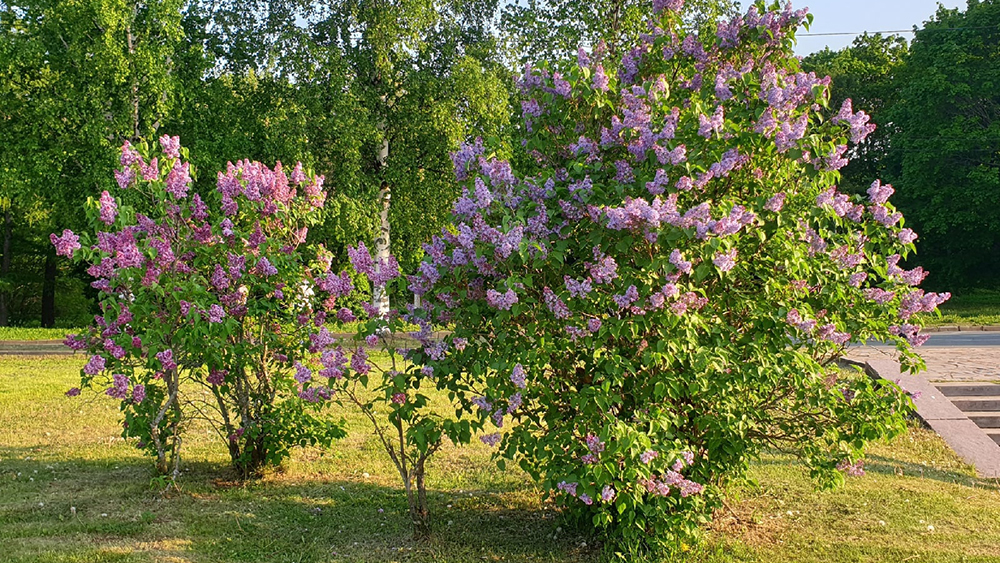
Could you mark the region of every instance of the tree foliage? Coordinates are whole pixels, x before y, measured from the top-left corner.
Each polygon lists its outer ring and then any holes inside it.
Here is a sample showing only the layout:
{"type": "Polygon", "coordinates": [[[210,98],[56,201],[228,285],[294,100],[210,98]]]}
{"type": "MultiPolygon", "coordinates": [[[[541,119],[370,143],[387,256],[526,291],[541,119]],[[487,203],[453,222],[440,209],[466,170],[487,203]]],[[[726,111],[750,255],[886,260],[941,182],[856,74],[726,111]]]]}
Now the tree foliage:
{"type": "Polygon", "coordinates": [[[898,127],[892,120],[890,113],[900,101],[901,73],[908,54],[908,44],[902,37],[863,34],[855,39],[852,45],[839,51],[827,49],[807,56],[802,62],[803,69],[821,76],[831,76],[831,105],[838,108],[846,99],[851,99],[854,108],[863,110],[871,115],[878,128],[861,143],[852,147],[849,153],[850,162],[842,171],[841,189],[850,193],[862,193],[868,186],[872,178],[891,177],[887,153],[898,127]]]}
{"type": "Polygon", "coordinates": [[[1000,86],[1000,2],[971,0],[966,11],[941,9],[914,38],[899,87],[899,102],[892,107],[890,119],[899,131],[892,137],[889,154],[895,168],[893,179],[899,188],[899,204],[921,234],[918,261],[933,268],[934,276],[928,281],[935,286],[995,285],[1000,273],[1000,86]]]}

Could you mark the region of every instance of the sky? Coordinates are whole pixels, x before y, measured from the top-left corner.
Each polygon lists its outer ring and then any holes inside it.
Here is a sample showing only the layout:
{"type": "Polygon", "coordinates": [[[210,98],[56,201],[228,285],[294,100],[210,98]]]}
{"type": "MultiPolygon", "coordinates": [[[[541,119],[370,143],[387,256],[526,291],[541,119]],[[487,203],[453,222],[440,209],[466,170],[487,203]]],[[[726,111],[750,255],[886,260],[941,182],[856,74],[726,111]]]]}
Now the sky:
{"type": "MultiPolygon", "coordinates": [[[[919,27],[937,11],[938,0],[794,0],[792,5],[796,8],[807,6],[815,18],[810,31],[801,30],[797,35],[798,43],[796,50],[797,54],[804,55],[821,50],[826,46],[836,50],[848,45],[853,41],[854,35],[836,36],[802,37],[802,33],[829,33],[896,30],[911,30],[915,24],[919,27]]],[[[966,6],[966,0],[940,0],[946,8],[960,8],[964,10],[966,6]]],[[[913,33],[902,34],[906,39],[912,39],[913,33]]]]}

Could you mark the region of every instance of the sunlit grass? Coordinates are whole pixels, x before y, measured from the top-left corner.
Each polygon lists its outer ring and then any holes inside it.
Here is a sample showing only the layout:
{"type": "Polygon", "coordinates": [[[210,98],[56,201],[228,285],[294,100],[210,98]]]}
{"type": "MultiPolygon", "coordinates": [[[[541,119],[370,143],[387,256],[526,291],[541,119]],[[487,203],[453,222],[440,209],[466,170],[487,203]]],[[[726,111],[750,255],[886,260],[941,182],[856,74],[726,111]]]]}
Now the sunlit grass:
{"type": "MultiPolygon", "coordinates": [[[[412,542],[398,476],[362,419],[352,410],[330,412],[346,418],[351,434],[328,450],[300,449],[283,468],[250,485],[234,484],[224,449],[202,427],[189,429],[181,491],[162,497],[151,485],[152,463],[119,437],[116,402],[101,396],[66,398],[62,393],[75,382],[83,357],[0,359],[0,561],[16,562],[190,561],[207,562],[598,561],[601,552],[594,539],[573,531],[519,470],[500,472],[489,460],[490,450],[481,444],[444,448],[431,463],[429,478],[434,535],[429,542],[412,542]]],[[[879,445],[872,451],[866,476],[849,480],[844,489],[817,493],[803,468],[783,455],[768,456],[753,467],[752,476],[760,485],[738,487],[728,510],[719,513],[703,544],[692,548],[688,560],[709,562],[1000,561],[1000,495],[995,484],[979,480],[932,433],[916,428],[891,445],[879,445]]]]}
{"type": "Polygon", "coordinates": [[[977,290],[954,296],[940,307],[941,316],[927,314],[923,316],[928,324],[934,326],[966,326],[970,325],[977,326],[1000,325],[1000,291],[977,290]]]}

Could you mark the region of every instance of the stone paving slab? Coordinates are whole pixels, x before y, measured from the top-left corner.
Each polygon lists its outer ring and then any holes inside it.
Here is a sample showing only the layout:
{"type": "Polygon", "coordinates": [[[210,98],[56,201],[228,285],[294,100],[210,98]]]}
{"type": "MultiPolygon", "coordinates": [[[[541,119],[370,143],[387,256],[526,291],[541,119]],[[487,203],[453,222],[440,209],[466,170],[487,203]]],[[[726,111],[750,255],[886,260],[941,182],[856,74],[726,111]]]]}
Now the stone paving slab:
{"type": "MultiPolygon", "coordinates": [[[[924,376],[933,381],[984,381],[1000,382],[1000,347],[925,347],[918,350],[928,368],[924,376]]],[[[896,361],[896,349],[882,347],[860,346],[849,349],[847,357],[863,363],[872,360],[883,360],[896,361]]]]}
{"type": "Polygon", "coordinates": [[[889,359],[878,358],[867,360],[864,367],[870,375],[895,382],[899,379],[901,387],[912,393],[920,393],[913,400],[917,410],[917,415],[940,436],[964,460],[975,467],[978,474],[985,478],[1000,478],[1000,446],[960,410],[932,384],[931,378],[943,375],[929,371],[929,375],[913,375],[901,373],[899,363],[889,359]]]}

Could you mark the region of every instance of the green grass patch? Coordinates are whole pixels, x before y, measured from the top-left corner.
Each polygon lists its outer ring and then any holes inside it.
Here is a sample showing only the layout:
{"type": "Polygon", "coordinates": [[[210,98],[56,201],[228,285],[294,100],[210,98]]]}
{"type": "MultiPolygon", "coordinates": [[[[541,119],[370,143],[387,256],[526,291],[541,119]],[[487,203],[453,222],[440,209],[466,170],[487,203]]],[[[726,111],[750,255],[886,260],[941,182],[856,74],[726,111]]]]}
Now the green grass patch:
{"type": "Polygon", "coordinates": [[[974,290],[961,295],[954,296],[940,307],[941,315],[928,314],[923,316],[929,326],[965,325],[980,326],[1000,325],[1000,290],[974,290]]]}
{"type": "Polygon", "coordinates": [[[67,334],[74,334],[82,332],[85,329],[75,328],[32,328],[10,327],[0,327],[0,341],[8,341],[15,340],[28,341],[51,340],[63,340],[67,334]]]}
{"type": "MultiPolygon", "coordinates": [[[[64,391],[75,383],[83,358],[0,357],[0,559],[4,562],[462,562],[501,561],[595,562],[601,558],[595,540],[572,529],[519,470],[501,472],[489,461],[490,450],[481,444],[444,448],[429,469],[434,538],[421,544],[411,541],[404,497],[393,469],[363,421],[351,410],[329,414],[346,417],[352,433],[329,450],[300,449],[285,466],[253,484],[236,484],[227,468],[227,455],[202,426],[188,428],[182,490],[163,497],[152,486],[151,463],[119,436],[116,402],[101,396],[63,397],[64,391]]],[[[752,477],[757,484],[736,488],[729,510],[719,512],[702,545],[692,547],[686,560],[710,563],[762,562],[1000,562],[1000,494],[996,484],[978,480],[933,433],[915,427],[901,439],[874,448],[864,477],[850,479],[844,489],[816,493],[805,469],[784,455],[769,455],[753,466],[752,477]]]]}

